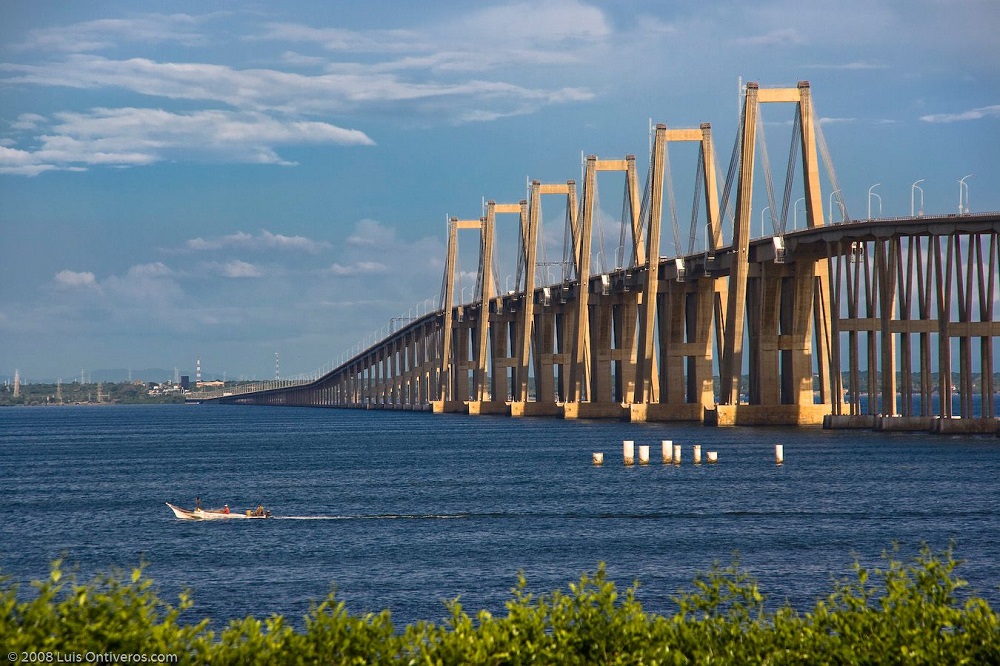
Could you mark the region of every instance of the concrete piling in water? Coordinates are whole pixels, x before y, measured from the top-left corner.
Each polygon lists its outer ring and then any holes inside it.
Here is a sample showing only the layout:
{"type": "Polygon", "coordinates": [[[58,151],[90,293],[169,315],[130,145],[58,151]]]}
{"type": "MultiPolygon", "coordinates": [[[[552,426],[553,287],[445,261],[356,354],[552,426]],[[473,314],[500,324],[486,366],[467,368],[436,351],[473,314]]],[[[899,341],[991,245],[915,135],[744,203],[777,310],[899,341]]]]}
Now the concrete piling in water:
{"type": "Polygon", "coordinates": [[[669,464],[673,462],[672,455],[672,440],[662,440],[662,462],[665,464],[669,464]]]}
{"type": "Polygon", "coordinates": [[[701,464],[701,445],[693,445],[693,464],[701,464]]]}
{"type": "Polygon", "coordinates": [[[776,444],[774,448],[775,452],[775,461],[778,466],[783,464],[783,444],[776,444]]]}
{"type": "Polygon", "coordinates": [[[707,454],[707,462],[711,464],[717,463],[718,455],[716,451],[708,451],[707,454]]]}
{"type": "Polygon", "coordinates": [[[593,466],[594,465],[598,466],[603,465],[604,460],[604,456],[603,452],[594,452],[592,455],[593,466]]]}
{"type": "Polygon", "coordinates": [[[647,465],[649,462],[649,445],[639,445],[639,461],[640,465],[647,465]]]}
{"type": "Polygon", "coordinates": [[[625,465],[629,466],[634,464],[634,441],[630,440],[624,440],[623,443],[623,456],[625,465]]]}
{"type": "Polygon", "coordinates": [[[681,458],[682,446],[678,444],[673,445],[673,464],[677,465],[681,465],[681,458]]]}

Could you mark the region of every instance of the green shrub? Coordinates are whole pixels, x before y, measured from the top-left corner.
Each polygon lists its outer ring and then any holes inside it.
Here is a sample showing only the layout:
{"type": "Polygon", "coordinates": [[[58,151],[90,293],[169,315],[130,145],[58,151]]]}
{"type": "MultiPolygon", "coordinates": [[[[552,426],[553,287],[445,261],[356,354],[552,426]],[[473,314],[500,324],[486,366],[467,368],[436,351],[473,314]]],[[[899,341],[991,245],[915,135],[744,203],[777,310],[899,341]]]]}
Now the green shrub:
{"type": "Polygon", "coordinates": [[[188,593],[181,594],[176,606],[161,601],[139,567],[129,574],[113,572],[80,586],[62,572],[61,561],[54,562],[48,580],[34,583],[37,592],[27,600],[19,600],[17,587],[6,576],[0,582],[0,654],[21,652],[164,654],[178,655],[178,663],[245,664],[625,664],[1000,664],[1000,623],[988,603],[965,589],[950,549],[936,555],[926,548],[907,562],[901,562],[896,551],[884,556],[885,567],[869,571],[856,563],[853,578],[841,582],[806,613],[784,605],[769,613],[757,582],[735,564],[724,568],[716,566],[673,599],[677,609],[669,616],[644,611],[636,599],[637,583],[620,594],[603,567],[561,590],[532,595],[522,574],[501,617],[482,611],[471,618],[456,599],[448,603],[449,619],[440,625],[419,621],[397,632],[388,612],[353,617],[333,593],[310,609],[299,632],[277,615],[262,621],[251,617],[231,622],[216,635],[205,621],[183,625],[178,617],[193,604],[188,593]]]}

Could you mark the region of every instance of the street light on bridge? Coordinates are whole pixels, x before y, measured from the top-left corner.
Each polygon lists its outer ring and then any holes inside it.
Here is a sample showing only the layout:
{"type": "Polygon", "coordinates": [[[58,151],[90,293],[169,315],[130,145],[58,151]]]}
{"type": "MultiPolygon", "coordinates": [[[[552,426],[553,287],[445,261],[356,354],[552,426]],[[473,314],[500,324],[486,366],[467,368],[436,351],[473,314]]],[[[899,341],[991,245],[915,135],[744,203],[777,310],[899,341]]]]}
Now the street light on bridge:
{"type": "Polygon", "coordinates": [[[962,196],[964,189],[965,199],[965,208],[964,213],[970,213],[969,202],[969,192],[968,185],[964,182],[968,178],[973,177],[974,174],[969,174],[962,178],[959,182],[960,185],[958,213],[963,214],[962,196]]]}
{"type": "MultiPolygon", "coordinates": [[[[797,199],[793,208],[793,230],[797,230],[797,216],[798,206],[799,202],[805,201],[805,197],[797,199]]],[[[803,212],[806,213],[805,208],[803,208],[803,212]]]]}
{"type": "Polygon", "coordinates": [[[873,196],[877,198],[879,203],[879,214],[881,217],[882,211],[882,200],[879,194],[873,192],[873,188],[880,186],[880,183],[876,183],[869,188],[868,193],[868,214],[867,219],[872,220],[871,209],[871,200],[873,196]]]}
{"type": "MultiPolygon", "coordinates": [[[[829,211],[828,218],[831,224],[833,224],[833,201],[835,196],[839,194],[842,190],[838,189],[830,193],[829,202],[829,211]]],[[[842,216],[841,223],[846,217],[843,201],[842,202],[838,196],[837,201],[842,216]]]]}
{"type": "MultiPolygon", "coordinates": [[[[761,212],[761,237],[765,237],[764,224],[764,213],[769,211],[770,207],[766,206],[761,212]]],[[[772,227],[773,225],[773,216],[772,218],[772,227]]]]}
{"type": "Polygon", "coordinates": [[[919,179],[912,184],[911,189],[911,217],[914,217],[914,195],[916,190],[920,190],[920,203],[919,216],[923,216],[924,198],[924,191],[918,184],[924,181],[926,179],[919,179]]]}

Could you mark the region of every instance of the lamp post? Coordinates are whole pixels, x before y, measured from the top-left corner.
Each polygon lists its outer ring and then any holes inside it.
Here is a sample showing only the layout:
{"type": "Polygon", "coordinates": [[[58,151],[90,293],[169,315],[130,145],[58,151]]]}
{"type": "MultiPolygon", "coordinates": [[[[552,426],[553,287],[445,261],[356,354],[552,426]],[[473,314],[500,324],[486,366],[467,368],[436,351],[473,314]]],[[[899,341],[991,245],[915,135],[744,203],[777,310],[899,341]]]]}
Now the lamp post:
{"type": "Polygon", "coordinates": [[[911,189],[911,217],[914,217],[914,197],[916,189],[920,191],[920,203],[919,216],[923,215],[924,198],[923,200],[924,191],[918,184],[924,181],[926,179],[919,179],[912,184],[911,189]]]}
{"type": "Polygon", "coordinates": [[[869,188],[868,193],[868,215],[867,219],[872,220],[871,209],[871,202],[872,196],[878,197],[879,207],[879,214],[881,217],[882,211],[882,202],[881,198],[878,194],[873,192],[873,188],[880,186],[880,183],[876,183],[869,188]]]}
{"type": "Polygon", "coordinates": [[[964,182],[968,178],[973,177],[974,174],[969,174],[958,181],[960,185],[959,196],[959,204],[958,211],[959,215],[963,214],[963,206],[962,202],[963,190],[965,195],[965,206],[964,213],[970,213],[969,202],[969,194],[968,185],[964,182]]]}
{"type": "MultiPolygon", "coordinates": [[[[797,216],[798,206],[799,202],[804,201],[805,197],[797,199],[793,208],[793,230],[797,230],[797,216]]],[[[806,213],[805,209],[802,210],[806,213]]]]}
{"type": "MultiPolygon", "coordinates": [[[[833,200],[835,195],[839,194],[841,190],[838,189],[830,193],[829,202],[829,211],[828,218],[831,224],[833,223],[833,200]]],[[[838,206],[841,210],[842,218],[842,222],[844,218],[843,204],[838,200],[838,206]]]]}
{"type": "Polygon", "coordinates": [[[505,276],[505,291],[509,294],[513,292],[510,288],[510,281],[513,277],[512,275],[509,275],[505,276]]]}
{"type": "Polygon", "coordinates": [[[764,216],[765,212],[769,211],[769,206],[766,206],[761,212],[761,237],[764,237],[765,234],[764,229],[764,216]]]}

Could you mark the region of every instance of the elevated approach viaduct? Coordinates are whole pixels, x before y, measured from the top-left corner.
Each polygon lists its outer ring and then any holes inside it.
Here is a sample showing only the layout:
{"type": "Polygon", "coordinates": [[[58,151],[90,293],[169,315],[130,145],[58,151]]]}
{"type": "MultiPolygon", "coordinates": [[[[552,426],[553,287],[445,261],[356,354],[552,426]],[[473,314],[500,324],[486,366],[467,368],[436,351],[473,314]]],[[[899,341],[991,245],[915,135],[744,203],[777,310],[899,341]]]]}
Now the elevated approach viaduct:
{"type": "Polygon", "coordinates": [[[1000,324],[993,315],[1000,293],[1000,212],[856,220],[848,216],[814,111],[808,81],[793,88],[764,88],[748,83],[727,179],[719,178],[710,124],[686,130],[655,126],[645,184],[639,183],[635,158],[586,158],[582,182],[531,183],[526,200],[510,203],[487,202],[481,219],[450,219],[445,273],[439,307],[371,344],[314,381],[212,398],[219,403],[297,405],[573,418],[612,418],[639,421],[697,421],[715,425],[815,425],[952,432],[997,432],[995,384],[1000,324]],[[766,104],[794,104],[793,128],[782,199],[775,195],[760,110],[766,104]],[[692,216],[685,239],[678,221],[667,146],[681,141],[695,146],[698,155],[692,216]],[[608,267],[597,178],[624,178],[617,261],[608,267]],[[498,216],[513,216],[518,227],[515,289],[499,289],[495,242],[498,216]],[[478,231],[479,263],[477,284],[470,302],[455,303],[459,232],[478,231]],[[543,199],[557,198],[566,207],[563,261],[540,261],[543,199]],[[821,160],[832,192],[826,200],[820,188],[821,160]],[[763,188],[769,204],[754,211],[753,198],[763,188]],[[664,233],[672,233],[674,254],[663,256],[664,233]],[[539,267],[559,266],[559,276],[539,267]],[[752,235],[759,214],[761,236],[752,235]],[[772,229],[762,229],[768,210],[772,229]],[[790,204],[797,185],[802,195],[790,204]]]}

